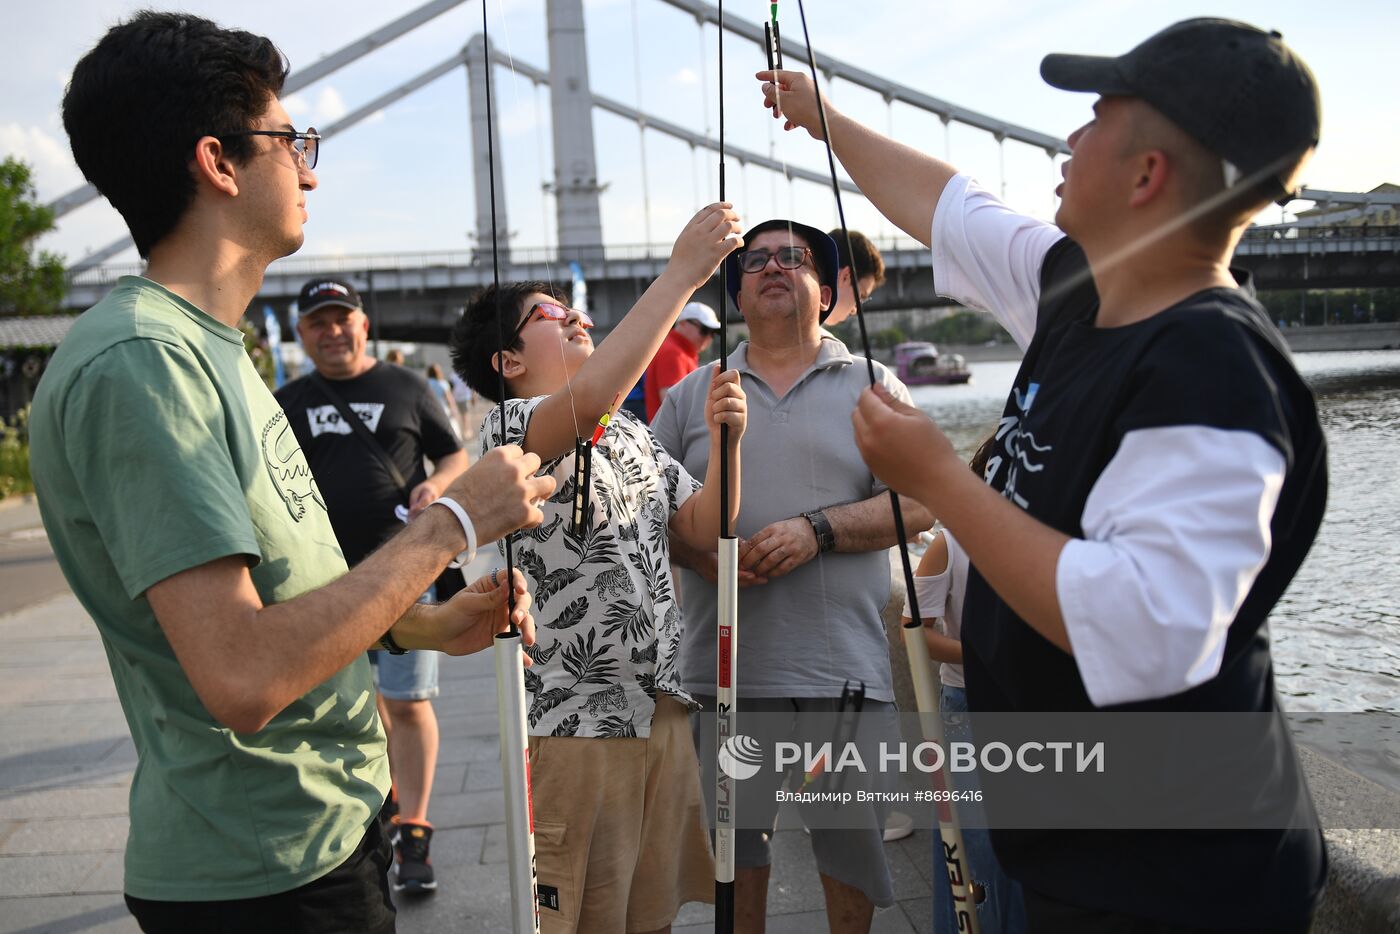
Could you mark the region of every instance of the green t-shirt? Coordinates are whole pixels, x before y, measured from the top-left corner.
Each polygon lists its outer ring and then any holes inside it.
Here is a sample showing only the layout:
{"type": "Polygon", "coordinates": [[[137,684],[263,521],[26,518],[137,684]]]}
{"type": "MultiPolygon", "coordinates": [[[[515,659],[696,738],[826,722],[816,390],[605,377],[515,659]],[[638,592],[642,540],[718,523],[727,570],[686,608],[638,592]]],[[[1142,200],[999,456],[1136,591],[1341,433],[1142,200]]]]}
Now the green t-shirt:
{"type": "Polygon", "coordinates": [[[320,877],[342,863],[357,846],[388,790],[388,767],[369,667],[364,655],[282,711],[256,734],[239,734],[221,725],[204,709],[144,597],[147,588],[171,575],[228,555],[247,555],[254,584],[265,604],[283,602],[328,583],[346,570],[321,497],[284,413],[255,372],[239,333],[149,280],[126,276],[110,295],[79,318],[54,356],[36,394],[30,423],[32,468],[44,523],[65,577],[101,632],[117,691],[140,758],[130,792],[130,826],[125,865],[125,892],[152,900],[197,901],[256,897],[287,891],[320,877]]]}

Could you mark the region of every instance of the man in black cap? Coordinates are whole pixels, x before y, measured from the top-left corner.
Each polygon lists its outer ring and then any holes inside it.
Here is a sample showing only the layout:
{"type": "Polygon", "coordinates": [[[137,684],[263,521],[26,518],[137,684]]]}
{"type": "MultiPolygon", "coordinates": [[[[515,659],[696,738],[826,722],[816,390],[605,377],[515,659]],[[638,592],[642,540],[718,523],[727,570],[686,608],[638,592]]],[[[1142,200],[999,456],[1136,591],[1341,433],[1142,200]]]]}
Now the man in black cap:
{"type": "MultiPolygon", "coordinates": [[[[425,379],[414,372],[367,355],[369,323],[356,289],[347,281],[322,277],[305,283],[298,300],[298,333],[316,371],[279,388],[276,395],[309,462],[348,564],[353,567],[405,526],[395,510],[406,509],[410,518],[427,508],[468,465],[468,457],[425,379]],[[430,477],[425,471],[425,457],[436,467],[430,477]]],[[[423,893],[437,888],[428,852],[432,831],[427,812],[439,742],[438,727],[431,699],[437,695],[438,652],[412,651],[399,655],[372,650],[380,713],[389,736],[389,756],[393,793],[383,814],[395,824],[396,890],[423,893]]]]}
{"type": "MultiPolygon", "coordinates": [[[[890,219],[933,249],[934,277],[942,293],[993,312],[1026,351],[981,484],[969,475],[931,420],[879,392],[866,393],[854,417],[862,451],[877,476],[928,505],[964,545],[974,566],[965,603],[964,653],[969,701],[974,711],[1232,711],[1258,714],[1275,727],[1250,755],[1269,766],[1257,779],[1257,807],[1243,808],[1227,826],[1264,829],[1181,832],[992,831],[1000,862],[1024,886],[1032,929],[1049,931],[1306,930],[1327,876],[1324,846],[1275,695],[1266,619],[1313,543],[1326,501],[1325,447],[1312,398],[1266,313],[1228,266],[1239,237],[1258,209],[1287,196],[1319,138],[1320,108],[1314,77],[1277,35],[1231,21],[1198,18],[1169,27],[1117,59],[1051,54],[1042,63],[1043,78],[1059,88],[1099,92],[1094,120],[1072,134],[1055,226],[1018,215],[951,166],[871,132],[828,108],[831,142],[853,179],[890,219]],[[1256,811],[1272,801],[1289,819],[1260,825],[1256,811]]],[[[812,85],[799,74],[762,73],[768,105],[815,134],[819,125],[812,85]]]]}
{"type": "MultiPolygon", "coordinates": [[[[830,235],[804,224],[771,219],[746,232],[743,250],[727,257],[729,295],[745,318],[750,336],[728,356],[728,365],[739,371],[749,404],[750,424],[763,430],[745,434],[739,519],[739,617],[754,623],[739,629],[737,680],[741,714],[767,714],[745,719],[744,731],[766,746],[778,741],[831,742],[829,726],[820,736],[803,729],[838,709],[845,685],[864,685],[864,760],[874,762],[879,739],[899,743],[887,639],[880,614],[891,593],[887,550],[897,542],[889,495],[860,458],[847,413],[868,383],[865,361],[820,329],[820,320],[837,299],[838,251],[830,235]],[[793,482],[793,465],[815,465],[822,475],[820,486],[793,482]]],[[[892,906],[894,897],[882,836],[885,808],[863,804],[864,827],[832,830],[830,813],[806,812],[832,931],[868,931],[875,906],[892,906]]],[[[735,914],[738,931],[763,930],[771,856],[769,840],[782,773],[766,770],[738,785],[735,914]]],[[[684,568],[681,588],[686,622],[680,668],[684,688],[714,711],[717,613],[714,553],[698,553],[672,538],[672,558],[684,568]]],[[[704,471],[709,460],[704,405],[712,369],[705,365],[669,389],[651,426],[659,442],[690,471],[704,471]]],[[[905,524],[911,535],[932,525],[926,510],[906,498],[905,524]]],[[[885,366],[874,364],[887,391],[907,401],[909,392],[885,366]]],[[[696,731],[701,762],[713,770],[715,759],[696,731]]]]}

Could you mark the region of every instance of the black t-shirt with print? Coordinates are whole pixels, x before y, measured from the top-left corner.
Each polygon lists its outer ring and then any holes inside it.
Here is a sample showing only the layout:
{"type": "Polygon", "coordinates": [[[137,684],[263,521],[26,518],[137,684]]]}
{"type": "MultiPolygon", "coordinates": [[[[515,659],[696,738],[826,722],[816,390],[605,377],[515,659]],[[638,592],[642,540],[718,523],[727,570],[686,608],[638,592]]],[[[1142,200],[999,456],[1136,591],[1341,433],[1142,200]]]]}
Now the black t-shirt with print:
{"type": "MultiPolygon", "coordinates": [[[[1294,368],[1265,311],[1242,289],[1207,289],[1143,321],[1111,329],[1093,326],[1100,302],[1082,248],[1066,238],[1049,249],[1042,268],[1037,324],[1002,417],[988,471],[988,483],[1044,523],[1072,537],[1083,537],[1081,521],[1090,492],[1130,431],[1171,426],[1195,426],[1252,432],[1283,453],[1288,471],[1271,524],[1272,546],[1266,563],[1229,628],[1220,672],[1203,684],[1169,697],[1115,706],[1111,710],[1278,712],[1265,620],[1300,565],[1317,534],[1326,500],[1325,445],[1311,392],[1294,368]]],[[[993,831],[994,844],[1004,866],[1026,885],[1062,901],[1179,923],[1261,924],[1304,917],[1314,908],[1327,872],[1321,837],[1317,830],[1191,833],[993,831]]],[[[970,708],[978,712],[1094,711],[1073,657],[1038,634],[1002,601],[974,568],[969,577],[962,636],[970,708]]],[[[1270,751],[1280,764],[1272,790],[1291,795],[1303,826],[1314,812],[1298,777],[1296,753],[1280,720],[1270,751]]],[[[1209,464],[1201,464],[1200,484],[1212,483],[1209,464]]],[[[987,803],[995,821],[995,794],[987,803]]]]}
{"type": "MultiPolygon", "coordinates": [[[[341,418],[337,409],[311,376],[304,376],[285,385],[276,392],[324,496],[335,533],[350,566],[358,563],[403,526],[393,511],[407,499],[381,461],[341,418]]],[[[424,378],[404,367],[378,362],[366,372],[352,379],[331,381],[334,389],[359,416],[391,458],[411,489],[427,478],[424,457],[434,461],[462,449],[441,407],[424,378]]]]}

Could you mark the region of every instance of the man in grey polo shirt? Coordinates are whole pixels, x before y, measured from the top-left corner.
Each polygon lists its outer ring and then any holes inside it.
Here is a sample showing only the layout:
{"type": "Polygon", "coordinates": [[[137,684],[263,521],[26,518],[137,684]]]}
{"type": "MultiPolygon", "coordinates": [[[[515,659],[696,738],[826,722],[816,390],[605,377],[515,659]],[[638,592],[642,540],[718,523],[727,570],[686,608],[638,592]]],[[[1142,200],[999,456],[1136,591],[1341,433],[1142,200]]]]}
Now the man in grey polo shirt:
{"type": "MultiPolygon", "coordinates": [[[[740,535],[740,631],[738,685],[741,712],[796,714],[835,711],[844,683],[864,682],[866,719],[885,718],[896,732],[888,644],[880,615],[891,591],[887,550],[897,542],[889,496],[864,463],[855,444],[849,416],[868,380],[863,358],[854,358],[840,341],[820,332],[820,318],[836,298],[837,250],[831,238],[815,227],[774,219],[754,227],[745,237],[745,249],[728,257],[730,295],[749,325],[750,337],[729,356],[729,365],[740,372],[750,403],[750,430],[744,439],[741,508],[735,531],[740,535]]],[[[889,906],[894,901],[880,833],[883,813],[873,811],[869,828],[859,831],[813,829],[812,838],[833,930],[868,931],[874,905],[889,906]]],[[[716,631],[715,555],[686,550],[672,541],[672,558],[683,567],[681,583],[685,629],[680,665],[684,688],[713,707],[716,631]]],[[[709,454],[703,408],[711,368],[703,367],[670,389],[651,427],[662,445],[690,471],[704,470],[709,454]]],[[[736,845],[736,922],[743,930],[763,930],[770,859],[766,834],[740,829],[736,845]]],[[[772,787],[759,790],[757,776],[741,786],[741,826],[754,827],[754,806],[777,809],[772,787]]],[[[931,516],[913,500],[901,499],[910,535],[931,526],[931,516]]],[[[878,378],[897,397],[908,401],[908,391],[884,366],[875,363],[878,378]]]]}

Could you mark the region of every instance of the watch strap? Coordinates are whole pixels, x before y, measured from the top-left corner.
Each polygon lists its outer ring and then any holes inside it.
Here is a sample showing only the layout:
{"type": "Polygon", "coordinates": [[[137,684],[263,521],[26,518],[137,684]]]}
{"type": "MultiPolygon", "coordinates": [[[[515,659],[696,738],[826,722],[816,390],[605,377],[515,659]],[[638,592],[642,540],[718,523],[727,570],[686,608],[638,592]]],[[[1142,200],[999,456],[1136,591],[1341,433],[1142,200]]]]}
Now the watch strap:
{"type": "Polygon", "coordinates": [[[378,640],[378,644],[381,649],[392,655],[402,655],[407,654],[407,650],[400,646],[393,637],[391,629],[383,634],[378,640]]]}
{"type": "Polygon", "coordinates": [[[834,529],[822,510],[813,510],[801,514],[811,525],[816,537],[819,553],[824,554],[833,551],[835,547],[834,529]]]}

